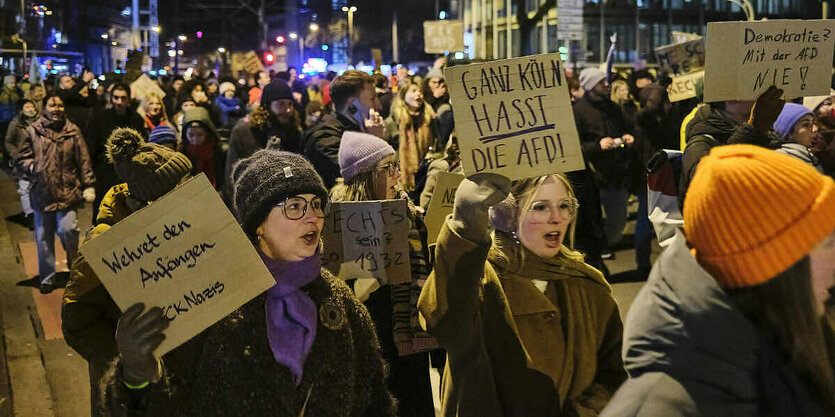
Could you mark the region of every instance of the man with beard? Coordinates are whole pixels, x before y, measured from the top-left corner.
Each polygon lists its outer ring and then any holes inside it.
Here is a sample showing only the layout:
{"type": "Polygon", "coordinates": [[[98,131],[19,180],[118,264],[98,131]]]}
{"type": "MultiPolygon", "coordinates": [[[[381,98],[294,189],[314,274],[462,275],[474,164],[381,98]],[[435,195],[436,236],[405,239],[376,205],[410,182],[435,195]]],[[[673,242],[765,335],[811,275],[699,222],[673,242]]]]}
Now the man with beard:
{"type": "MultiPolygon", "coordinates": [[[[292,91],[285,81],[277,80],[265,86],[261,95],[260,104],[254,108],[250,116],[238,122],[232,130],[226,157],[225,172],[231,175],[232,169],[238,161],[248,157],[258,150],[266,148],[301,153],[301,128],[300,117],[295,109],[292,91]]],[[[230,181],[225,181],[226,185],[224,192],[227,201],[231,201],[231,186],[230,181]]]]}
{"type": "Polygon", "coordinates": [[[110,99],[112,107],[103,110],[92,117],[85,134],[96,177],[96,199],[93,205],[93,220],[94,224],[97,217],[101,200],[109,189],[120,182],[114,170],[112,163],[107,160],[106,143],[112,132],[118,128],[132,128],[147,137],[144,120],[130,105],[130,88],[125,84],[116,84],[112,89],[110,99]]]}
{"type": "Polygon", "coordinates": [[[79,234],[76,208],[84,201],[91,202],[95,199],[94,185],[95,179],[89,155],[79,128],[66,118],[63,100],[58,95],[51,95],[44,100],[42,116],[28,127],[20,149],[14,157],[16,167],[31,184],[30,193],[33,208],[41,293],[49,293],[54,289],[55,265],[54,241],[57,234],[66,252],[69,268],[78,250],[79,234]]]}
{"type": "Polygon", "coordinates": [[[323,117],[320,123],[305,132],[304,145],[304,154],[320,175],[328,189],[334,186],[340,174],[338,159],[338,152],[343,132],[348,131],[358,131],[368,133],[383,138],[385,129],[384,121],[375,109],[382,107],[376,94],[374,80],[369,74],[356,70],[348,70],[331,82],[330,93],[335,111],[323,117]]]}

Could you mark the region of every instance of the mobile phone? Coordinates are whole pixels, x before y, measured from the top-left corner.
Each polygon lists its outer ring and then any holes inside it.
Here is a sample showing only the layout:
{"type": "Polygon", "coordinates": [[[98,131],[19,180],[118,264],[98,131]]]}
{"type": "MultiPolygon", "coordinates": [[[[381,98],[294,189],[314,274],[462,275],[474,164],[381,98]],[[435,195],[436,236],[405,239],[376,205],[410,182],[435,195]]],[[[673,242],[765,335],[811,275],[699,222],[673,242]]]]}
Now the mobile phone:
{"type": "Polygon", "coordinates": [[[90,85],[91,88],[95,90],[96,89],[98,88],[99,84],[97,80],[95,79],[93,79],[90,85]]]}

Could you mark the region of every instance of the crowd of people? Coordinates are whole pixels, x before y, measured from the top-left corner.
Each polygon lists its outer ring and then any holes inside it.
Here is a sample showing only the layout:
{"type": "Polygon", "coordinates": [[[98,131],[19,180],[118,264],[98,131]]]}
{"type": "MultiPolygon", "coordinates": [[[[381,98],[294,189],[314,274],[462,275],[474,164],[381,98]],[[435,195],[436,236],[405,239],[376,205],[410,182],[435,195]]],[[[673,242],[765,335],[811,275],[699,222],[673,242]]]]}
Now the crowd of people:
{"type": "Polygon", "coordinates": [[[436,239],[429,238],[424,220],[441,171],[464,174],[442,60],[418,75],[401,68],[389,76],[350,69],[341,74],[257,73],[243,77],[159,77],[156,81],[165,95],[132,93],[130,85],[85,71],[77,78],[64,74],[41,85],[6,76],[0,98],[0,128],[5,133],[3,155],[18,186],[24,217],[36,234],[40,291],[47,294],[63,284],[56,281],[54,237],[58,235],[71,269],[62,311],[64,338],[89,364],[92,415],[433,416],[434,410],[429,371],[433,366],[443,375],[440,409],[443,416],[835,416],[835,143],[835,93],[785,103],[782,91],[773,86],[754,101],[702,102],[700,81],[695,98],[670,103],[666,74],[642,69],[621,74],[588,67],[566,77],[586,168],[577,171],[512,181],[496,173],[465,177],[455,193],[453,213],[444,222],[436,239]],[[93,204],[93,226],[84,239],[92,239],[197,174],[205,174],[235,216],[277,284],[160,359],[153,356],[169,324],[159,309],[137,304],[121,312],[79,251],[78,208],[93,204]],[[400,285],[381,285],[352,277],[335,278],[322,264],[320,236],[331,203],[408,199],[410,280],[400,285]],[[646,177],[661,161],[674,167],[670,172],[683,222],[653,266],[651,259],[654,235],[646,177]],[[635,247],[634,280],[647,280],[623,324],[605,262],[623,247],[635,247]],[[624,238],[630,202],[639,206],[633,241],[624,238]]]}

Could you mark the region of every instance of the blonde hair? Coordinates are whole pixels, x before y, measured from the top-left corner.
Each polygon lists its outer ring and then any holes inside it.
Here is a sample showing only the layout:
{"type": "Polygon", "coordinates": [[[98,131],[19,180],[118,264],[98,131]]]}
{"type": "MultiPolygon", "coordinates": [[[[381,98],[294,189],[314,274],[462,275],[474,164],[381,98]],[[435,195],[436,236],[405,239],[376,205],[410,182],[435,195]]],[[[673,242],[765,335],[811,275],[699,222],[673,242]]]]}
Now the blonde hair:
{"type": "Polygon", "coordinates": [[[629,88],[627,83],[623,80],[615,80],[611,85],[610,100],[614,102],[619,105],[628,100],[629,100],[629,88]],[[622,97],[618,97],[622,93],[626,94],[622,97]]]}
{"type": "MultiPolygon", "coordinates": [[[[550,174],[543,176],[514,181],[511,186],[511,192],[517,203],[515,209],[516,211],[514,227],[518,228],[531,206],[533,202],[533,198],[545,182],[550,179],[559,184],[564,186],[569,198],[576,199],[574,191],[567,177],[563,174],[550,174]]],[[[572,260],[583,262],[585,257],[581,252],[574,250],[573,245],[576,226],[576,213],[569,222],[567,229],[567,235],[568,239],[564,241],[560,248],[560,254],[572,260]]]]}
{"type": "Polygon", "coordinates": [[[164,102],[158,94],[154,93],[150,93],[142,99],[141,104],[142,111],[143,117],[147,117],[147,110],[149,106],[153,100],[157,100],[160,104],[161,108],[160,113],[160,121],[168,121],[168,117],[166,111],[164,102]]]}
{"type": "MultiPolygon", "coordinates": [[[[421,89],[420,85],[414,82],[410,82],[407,86],[398,90],[397,98],[392,102],[391,113],[396,121],[400,124],[404,124],[408,127],[412,128],[412,118],[409,112],[405,99],[407,92],[414,86],[420,93],[421,89]]],[[[433,118],[434,112],[428,104],[424,100],[418,110],[422,115],[424,125],[428,125],[433,118]]]]}

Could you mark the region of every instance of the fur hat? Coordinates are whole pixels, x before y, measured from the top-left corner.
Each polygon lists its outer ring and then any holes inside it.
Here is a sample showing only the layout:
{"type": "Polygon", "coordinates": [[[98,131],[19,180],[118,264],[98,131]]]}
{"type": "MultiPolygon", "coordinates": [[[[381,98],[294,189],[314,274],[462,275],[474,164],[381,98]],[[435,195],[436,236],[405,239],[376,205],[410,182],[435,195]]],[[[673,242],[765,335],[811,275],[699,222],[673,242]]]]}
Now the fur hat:
{"type": "Polygon", "coordinates": [[[236,91],[236,87],[235,86],[232,82],[226,81],[222,83],[221,83],[219,87],[219,93],[221,96],[225,94],[225,92],[230,91],[236,91]]]}
{"type": "Polygon", "coordinates": [[[114,164],[114,168],[118,176],[127,183],[128,189],[133,197],[143,201],[152,201],[159,198],[176,187],[182,179],[190,175],[192,164],[186,156],[163,146],[152,143],[146,143],[138,132],[129,128],[121,128],[113,131],[107,143],[107,157],[114,164]]]}

